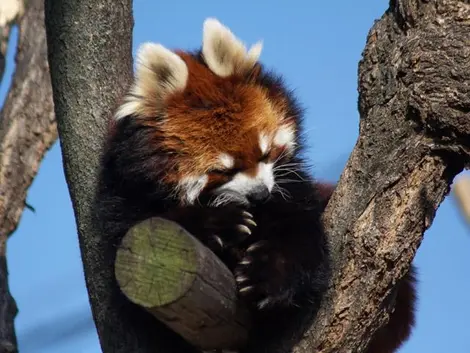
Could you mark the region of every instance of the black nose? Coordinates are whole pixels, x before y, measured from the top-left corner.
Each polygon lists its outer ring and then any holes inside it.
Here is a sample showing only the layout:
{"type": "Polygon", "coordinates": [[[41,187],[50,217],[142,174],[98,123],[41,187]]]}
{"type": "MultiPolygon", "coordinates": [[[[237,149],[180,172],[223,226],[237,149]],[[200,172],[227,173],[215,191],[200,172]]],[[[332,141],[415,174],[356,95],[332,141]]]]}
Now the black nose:
{"type": "Polygon", "coordinates": [[[262,186],[255,188],[251,193],[247,195],[248,200],[251,202],[255,203],[265,201],[269,198],[270,194],[270,192],[266,186],[262,186]]]}

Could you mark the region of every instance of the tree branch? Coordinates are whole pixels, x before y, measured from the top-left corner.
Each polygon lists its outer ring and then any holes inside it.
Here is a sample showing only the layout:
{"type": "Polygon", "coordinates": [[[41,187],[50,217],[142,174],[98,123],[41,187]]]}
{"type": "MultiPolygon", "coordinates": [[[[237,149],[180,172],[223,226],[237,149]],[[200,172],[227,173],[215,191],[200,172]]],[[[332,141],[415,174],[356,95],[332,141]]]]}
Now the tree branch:
{"type": "Polygon", "coordinates": [[[310,334],[297,348],[296,353],[309,352],[314,348],[322,352],[360,352],[364,350],[372,334],[387,320],[386,301],[392,286],[408,269],[425,230],[430,226],[439,205],[449,190],[450,183],[470,159],[470,47],[470,6],[460,0],[398,0],[390,2],[390,8],[370,31],[359,69],[359,84],[360,136],[324,215],[325,226],[330,236],[335,265],[332,285],[319,317],[310,334]]]}
{"type": "MultiPolygon", "coordinates": [[[[6,260],[6,241],[8,237],[16,228],[24,208],[27,190],[36,174],[40,163],[45,154],[57,137],[53,108],[49,71],[47,62],[43,7],[43,0],[29,0],[27,10],[19,23],[19,33],[18,50],[16,56],[17,65],[10,90],[0,114],[0,258],[0,351],[17,352],[13,321],[17,311],[16,304],[9,291],[6,260]]],[[[21,3],[18,12],[23,12],[21,3]]]]}

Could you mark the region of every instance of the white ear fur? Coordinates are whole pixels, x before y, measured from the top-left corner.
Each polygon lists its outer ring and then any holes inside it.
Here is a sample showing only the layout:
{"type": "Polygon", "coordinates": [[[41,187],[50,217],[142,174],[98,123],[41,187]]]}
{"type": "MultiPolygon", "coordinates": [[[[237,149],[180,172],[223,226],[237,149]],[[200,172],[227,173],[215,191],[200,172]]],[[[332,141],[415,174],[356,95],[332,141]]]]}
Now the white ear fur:
{"type": "Polygon", "coordinates": [[[224,26],[217,20],[213,18],[209,18],[204,21],[203,28],[203,42],[202,51],[204,59],[210,69],[217,75],[222,77],[226,77],[237,73],[242,74],[253,68],[260,56],[262,49],[262,42],[258,42],[247,51],[245,46],[228,28],[224,26]]]}
{"type": "Polygon", "coordinates": [[[143,114],[150,109],[155,108],[162,108],[163,100],[170,94],[182,90],[186,87],[188,76],[188,69],[184,61],[178,55],[159,44],[153,43],[145,43],[140,46],[137,54],[135,75],[133,84],[123,103],[119,108],[115,116],[116,120],[133,114],[143,114]]]}

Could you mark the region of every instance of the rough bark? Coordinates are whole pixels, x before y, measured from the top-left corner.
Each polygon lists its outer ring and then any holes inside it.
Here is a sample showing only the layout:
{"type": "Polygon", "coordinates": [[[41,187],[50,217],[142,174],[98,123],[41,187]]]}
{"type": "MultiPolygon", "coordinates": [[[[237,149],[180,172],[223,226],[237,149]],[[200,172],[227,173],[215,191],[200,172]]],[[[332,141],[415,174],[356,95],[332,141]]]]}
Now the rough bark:
{"type": "Polygon", "coordinates": [[[387,320],[386,299],[393,285],[407,270],[422,239],[424,231],[430,226],[439,205],[447,193],[454,177],[469,163],[470,137],[470,9],[468,3],[455,0],[398,0],[390,2],[390,8],[371,29],[359,68],[359,89],[360,135],[324,216],[326,227],[329,234],[335,262],[335,275],[320,316],[309,335],[296,349],[297,353],[317,351],[341,353],[363,351],[371,335],[387,320]]]}
{"type": "MultiPolygon", "coordinates": [[[[465,2],[454,0],[396,0],[390,2],[390,8],[371,30],[359,69],[359,85],[360,135],[324,217],[333,252],[335,275],[318,319],[307,336],[296,348],[296,353],[319,352],[362,352],[372,334],[387,320],[385,300],[393,285],[407,270],[426,229],[430,226],[438,206],[448,191],[453,178],[469,160],[470,140],[470,46],[470,7],[465,2]]],[[[96,181],[98,158],[107,118],[129,80],[131,70],[130,51],[132,19],[130,0],[87,0],[78,2],[71,0],[46,0],[49,53],[56,111],[66,174],[76,216],[89,294],[103,352],[173,352],[164,336],[154,341],[150,336],[159,336],[152,325],[141,331],[128,322],[120,320],[109,296],[113,275],[109,245],[91,224],[91,203],[96,181]]]]}
{"type": "MultiPolygon", "coordinates": [[[[56,138],[57,134],[53,110],[52,94],[47,59],[47,53],[44,24],[43,0],[30,0],[26,11],[19,23],[19,38],[16,59],[16,69],[9,93],[0,113],[0,274],[0,352],[16,352],[16,339],[13,322],[17,312],[16,304],[9,291],[6,255],[6,241],[9,235],[13,233],[17,226],[25,206],[26,194],[37,172],[41,160],[56,138]]],[[[19,14],[22,14],[22,5],[19,5],[19,14]]]]}
{"type": "Polygon", "coordinates": [[[54,101],[66,180],[68,185],[77,224],[79,240],[87,288],[89,294],[92,312],[103,353],[128,353],[159,352],[159,346],[155,342],[155,333],[149,328],[141,330],[130,322],[121,319],[119,308],[114,305],[113,290],[114,276],[112,247],[107,239],[94,228],[92,206],[102,145],[108,121],[118,99],[127,87],[132,73],[132,0],[46,0],[46,26],[54,101]]]}

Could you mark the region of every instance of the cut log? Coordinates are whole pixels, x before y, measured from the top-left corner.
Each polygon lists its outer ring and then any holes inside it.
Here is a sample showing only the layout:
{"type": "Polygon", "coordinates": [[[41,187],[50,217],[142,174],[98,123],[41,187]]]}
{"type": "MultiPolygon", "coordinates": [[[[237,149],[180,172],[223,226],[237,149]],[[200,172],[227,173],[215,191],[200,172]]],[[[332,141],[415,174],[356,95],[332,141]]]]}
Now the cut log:
{"type": "Polygon", "coordinates": [[[238,305],[236,285],[232,274],[217,256],[175,222],[160,218],[152,218],[135,225],[125,236],[117,253],[115,271],[117,280],[122,291],[128,299],[144,308],[190,343],[204,350],[225,348],[234,349],[241,346],[247,340],[248,324],[248,314],[246,309],[238,305]]]}

